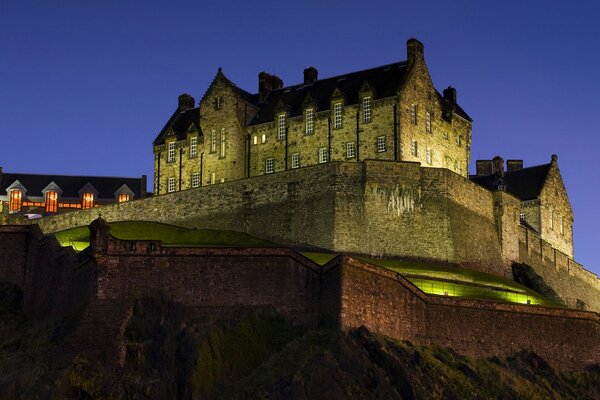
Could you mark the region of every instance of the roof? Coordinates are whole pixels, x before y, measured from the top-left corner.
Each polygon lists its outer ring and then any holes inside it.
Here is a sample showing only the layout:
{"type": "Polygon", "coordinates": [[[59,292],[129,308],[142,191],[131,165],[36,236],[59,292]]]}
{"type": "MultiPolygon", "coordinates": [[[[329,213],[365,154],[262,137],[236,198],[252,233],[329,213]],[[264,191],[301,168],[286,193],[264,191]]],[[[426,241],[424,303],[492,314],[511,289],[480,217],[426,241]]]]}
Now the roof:
{"type": "Polygon", "coordinates": [[[194,128],[201,132],[200,125],[200,111],[199,106],[195,108],[189,109],[180,112],[179,108],[175,111],[157,136],[153,143],[155,145],[161,144],[165,142],[165,139],[171,131],[171,130],[175,132],[178,141],[186,139],[188,130],[191,124],[194,124],[194,128]]]}
{"type": "Polygon", "coordinates": [[[62,191],[62,197],[71,198],[78,198],[80,190],[88,183],[92,185],[98,192],[97,198],[102,199],[114,199],[116,191],[125,183],[134,193],[134,198],[140,198],[147,193],[144,186],[145,182],[145,178],[110,177],[84,176],[49,175],[39,174],[0,173],[0,195],[6,195],[6,189],[17,180],[27,189],[26,196],[43,197],[42,190],[53,181],[62,191]]]}
{"type": "MultiPolygon", "coordinates": [[[[528,200],[537,199],[540,194],[547,176],[551,163],[524,168],[514,171],[506,171],[503,178],[506,191],[514,195],[523,201],[528,200]]],[[[495,174],[481,176],[475,175],[470,176],[470,180],[493,191],[496,178],[495,174]]]]}

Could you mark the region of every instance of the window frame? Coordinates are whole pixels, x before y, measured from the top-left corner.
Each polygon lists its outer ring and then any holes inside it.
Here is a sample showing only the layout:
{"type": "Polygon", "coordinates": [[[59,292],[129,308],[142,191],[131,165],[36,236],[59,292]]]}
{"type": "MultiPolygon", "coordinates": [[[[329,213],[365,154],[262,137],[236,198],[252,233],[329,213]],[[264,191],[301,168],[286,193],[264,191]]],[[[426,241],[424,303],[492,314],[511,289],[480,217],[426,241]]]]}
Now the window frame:
{"type": "Polygon", "coordinates": [[[377,153],[382,153],[387,151],[386,140],[386,136],[384,135],[380,135],[382,136],[378,136],[376,140],[376,147],[377,153]]]}
{"type": "Polygon", "coordinates": [[[430,148],[426,148],[426,162],[428,165],[432,165],[433,163],[433,156],[432,149],[430,148]]]}
{"type": "Polygon", "coordinates": [[[363,123],[370,123],[372,120],[372,101],[371,96],[366,96],[362,98],[363,118],[363,123]]]}
{"type": "Polygon", "coordinates": [[[430,134],[432,133],[431,114],[428,112],[426,112],[425,125],[425,129],[426,133],[430,134]]]}
{"type": "Polygon", "coordinates": [[[211,139],[210,152],[212,153],[216,153],[216,138],[217,134],[215,129],[214,129],[212,130],[211,131],[211,139]]]}
{"type": "Polygon", "coordinates": [[[193,158],[197,157],[197,149],[198,139],[197,137],[193,137],[190,139],[189,157],[191,158],[193,158]]]}
{"type": "Polygon", "coordinates": [[[285,114],[279,114],[277,117],[277,140],[285,140],[286,121],[285,114]]]}
{"type": "Polygon", "coordinates": [[[305,112],[305,133],[306,135],[310,135],[314,134],[314,109],[312,108],[307,108],[305,112]]]}
{"type": "Polygon", "coordinates": [[[417,125],[417,105],[415,104],[411,104],[410,112],[411,124],[413,125],[417,125]]]}
{"type": "Polygon", "coordinates": [[[334,129],[340,129],[343,127],[342,114],[342,102],[337,102],[333,104],[334,108],[334,129]]]}
{"type": "Polygon", "coordinates": [[[167,144],[167,162],[171,163],[175,161],[175,141],[172,141],[167,144]]]}
{"type": "Polygon", "coordinates": [[[118,203],[121,203],[130,201],[130,195],[127,193],[120,193],[117,199],[118,203]]]}
{"type": "Polygon", "coordinates": [[[226,156],[226,133],[224,128],[221,129],[220,139],[220,143],[219,158],[225,158],[226,156]]]}
{"type": "Polygon", "coordinates": [[[193,172],[191,178],[191,186],[192,188],[196,188],[200,186],[200,173],[198,172],[193,172]]]}
{"type": "Polygon", "coordinates": [[[174,177],[169,177],[167,183],[167,193],[172,193],[176,191],[176,178],[174,177]]]}
{"type": "Polygon", "coordinates": [[[22,190],[18,189],[11,189],[9,195],[9,212],[12,213],[20,212],[22,208],[23,198],[23,194],[22,190]]]}
{"type": "Polygon", "coordinates": [[[300,157],[299,153],[292,153],[291,162],[291,167],[292,169],[296,169],[300,167],[300,157]]]}
{"type": "Polygon", "coordinates": [[[419,155],[418,147],[418,141],[414,140],[412,140],[411,143],[411,156],[416,157],[420,156],[419,155]]]}
{"type": "Polygon", "coordinates": [[[265,174],[271,174],[275,172],[275,165],[274,158],[267,158],[265,161],[265,174]]]}
{"type": "Polygon", "coordinates": [[[46,213],[56,213],[58,210],[58,196],[59,198],[58,192],[53,190],[50,190],[44,193],[44,195],[45,209],[46,213]]]}
{"type": "Polygon", "coordinates": [[[94,206],[94,194],[89,192],[87,192],[82,194],[82,208],[85,209],[93,208],[94,206]]]}
{"type": "Polygon", "coordinates": [[[328,151],[327,147],[322,147],[318,149],[318,163],[320,164],[327,163],[328,161],[328,151]]]}

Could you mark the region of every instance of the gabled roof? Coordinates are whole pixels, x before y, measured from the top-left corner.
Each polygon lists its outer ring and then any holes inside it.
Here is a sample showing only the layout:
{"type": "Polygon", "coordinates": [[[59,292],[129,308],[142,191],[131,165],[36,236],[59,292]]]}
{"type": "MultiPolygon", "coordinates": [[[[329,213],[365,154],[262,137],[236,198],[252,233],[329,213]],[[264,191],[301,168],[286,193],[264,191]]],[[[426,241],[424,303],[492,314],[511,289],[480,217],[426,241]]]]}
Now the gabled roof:
{"type": "Polygon", "coordinates": [[[134,191],[134,198],[139,199],[145,191],[143,178],[111,177],[85,176],[49,175],[41,174],[2,173],[0,176],[0,195],[6,195],[6,189],[14,182],[18,180],[27,190],[26,195],[29,197],[42,197],[44,189],[53,182],[62,190],[61,197],[72,198],[78,198],[80,190],[88,184],[93,186],[98,192],[97,197],[100,199],[114,199],[114,194],[121,186],[125,184],[134,191]]]}
{"type": "MultiPolygon", "coordinates": [[[[524,168],[514,171],[506,171],[503,178],[505,187],[505,191],[514,195],[523,201],[528,200],[537,199],[540,194],[547,176],[551,163],[524,168]]],[[[488,189],[493,190],[496,178],[495,174],[479,176],[471,174],[470,179],[474,182],[488,189]]]]}
{"type": "Polygon", "coordinates": [[[178,109],[174,112],[163,128],[157,136],[153,143],[155,145],[164,144],[167,136],[173,131],[175,134],[178,140],[182,140],[186,139],[188,130],[191,124],[194,124],[202,136],[202,132],[200,128],[200,114],[199,107],[195,108],[189,109],[182,112],[178,109]]]}

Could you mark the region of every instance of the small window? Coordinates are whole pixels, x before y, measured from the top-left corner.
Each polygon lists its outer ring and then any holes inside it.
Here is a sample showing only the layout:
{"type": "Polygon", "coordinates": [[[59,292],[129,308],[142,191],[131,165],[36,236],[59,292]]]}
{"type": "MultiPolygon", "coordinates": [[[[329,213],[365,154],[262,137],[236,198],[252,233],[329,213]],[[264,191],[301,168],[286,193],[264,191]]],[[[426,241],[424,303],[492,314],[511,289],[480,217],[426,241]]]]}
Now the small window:
{"type": "Polygon", "coordinates": [[[222,105],[222,97],[216,97],[214,100],[214,109],[218,111],[219,110],[221,109],[222,105]]]}
{"type": "Polygon", "coordinates": [[[210,184],[213,185],[216,183],[216,174],[215,172],[211,172],[210,177],[210,184]]]}
{"type": "Polygon", "coordinates": [[[176,185],[176,179],[173,177],[172,177],[168,179],[168,184],[167,191],[170,193],[175,191],[176,185]]]}
{"type": "Polygon", "coordinates": [[[261,143],[264,143],[262,144],[266,143],[266,134],[262,134],[261,141],[261,143]]]}
{"type": "Polygon", "coordinates": [[[363,122],[366,123],[371,122],[371,97],[364,97],[363,100],[362,104],[363,108],[363,122]]]}
{"type": "Polygon", "coordinates": [[[130,200],[130,195],[126,193],[122,193],[118,195],[118,202],[121,203],[126,202],[130,200]]]}
{"type": "Polygon", "coordinates": [[[173,162],[175,158],[175,142],[169,142],[168,145],[168,155],[167,162],[173,162]]]}
{"type": "Polygon", "coordinates": [[[255,134],[253,137],[253,144],[256,145],[258,144],[258,138],[255,134]]]}
{"type": "Polygon", "coordinates": [[[215,130],[213,129],[211,132],[211,145],[210,149],[211,153],[215,153],[216,151],[216,145],[217,135],[215,130]]]}
{"type": "Polygon", "coordinates": [[[457,135],[457,144],[458,146],[462,146],[462,137],[461,135],[457,135]]]}
{"type": "Polygon", "coordinates": [[[225,157],[226,145],[226,139],[225,128],[221,129],[221,134],[220,153],[220,157],[223,158],[225,157]]]}
{"type": "Polygon", "coordinates": [[[550,229],[554,229],[554,219],[553,210],[550,210],[549,213],[549,225],[550,229]]]}
{"type": "Polygon", "coordinates": [[[197,137],[192,137],[190,140],[190,154],[189,152],[190,157],[196,157],[197,155],[197,137]]]}
{"type": "Polygon", "coordinates": [[[425,123],[426,133],[430,133],[432,132],[431,121],[431,115],[428,111],[426,114],[426,118],[425,123]]]}
{"type": "Polygon", "coordinates": [[[85,209],[92,208],[94,205],[94,194],[92,193],[84,193],[82,197],[82,208],[85,209]]]}
{"type": "Polygon", "coordinates": [[[414,141],[414,139],[411,143],[411,155],[415,157],[419,156],[418,155],[418,145],[417,141],[414,141]]]}
{"type": "Polygon", "coordinates": [[[443,135],[444,139],[448,140],[449,134],[448,136],[448,132],[444,132],[443,134],[442,132],[442,137],[443,135]]]}
{"type": "Polygon", "coordinates": [[[225,183],[225,178],[221,178],[220,181],[220,183],[225,183]]]}
{"type": "Polygon", "coordinates": [[[429,148],[427,148],[426,151],[426,160],[427,164],[431,165],[432,163],[432,150],[429,148]]]}
{"type": "Polygon", "coordinates": [[[414,104],[412,104],[410,109],[411,121],[412,124],[415,125],[417,124],[417,106],[414,104]]]}
{"type": "Polygon", "coordinates": [[[380,136],[378,137],[377,138],[377,152],[385,152],[386,150],[386,137],[384,136],[380,136]]]}
{"type": "Polygon", "coordinates": [[[21,211],[22,201],[22,191],[20,190],[15,189],[10,191],[10,195],[9,210],[12,213],[21,211]]]}
{"type": "Polygon", "coordinates": [[[563,235],[564,235],[564,217],[560,217],[560,226],[559,224],[560,230],[560,234],[563,235]]]}
{"type": "Polygon", "coordinates": [[[526,218],[525,213],[521,212],[519,216],[520,225],[521,224],[525,224],[526,222],[526,218]]]}
{"type": "Polygon", "coordinates": [[[200,183],[200,174],[196,172],[197,173],[193,173],[192,176],[191,183],[193,188],[195,188],[199,187],[200,183]]]}
{"type": "Polygon", "coordinates": [[[334,106],[334,128],[338,129],[342,127],[342,103],[335,103],[334,106]]]}
{"type": "Polygon", "coordinates": [[[293,169],[301,167],[300,166],[300,158],[299,153],[294,153],[293,152],[291,162],[292,160],[292,167],[293,169]]]}
{"type": "Polygon", "coordinates": [[[346,144],[346,157],[349,158],[355,158],[355,143],[353,142],[349,142],[347,143],[346,144]]]}
{"type": "Polygon", "coordinates": [[[307,109],[305,115],[305,123],[306,129],[305,131],[307,135],[313,134],[314,132],[314,110],[312,109],[307,109]]]}
{"type": "Polygon", "coordinates": [[[274,172],[274,159],[272,158],[270,158],[265,161],[265,173],[269,174],[274,172]]]}
{"type": "Polygon", "coordinates": [[[282,114],[278,116],[278,140],[284,140],[286,136],[286,115],[282,114]]]}
{"type": "Polygon", "coordinates": [[[319,158],[319,163],[326,163],[328,160],[328,149],[325,147],[321,148],[319,148],[319,154],[318,152],[319,158]]]}
{"type": "Polygon", "coordinates": [[[45,193],[46,200],[45,203],[45,209],[47,213],[55,213],[57,212],[58,204],[58,193],[54,191],[49,191],[45,193]]]}

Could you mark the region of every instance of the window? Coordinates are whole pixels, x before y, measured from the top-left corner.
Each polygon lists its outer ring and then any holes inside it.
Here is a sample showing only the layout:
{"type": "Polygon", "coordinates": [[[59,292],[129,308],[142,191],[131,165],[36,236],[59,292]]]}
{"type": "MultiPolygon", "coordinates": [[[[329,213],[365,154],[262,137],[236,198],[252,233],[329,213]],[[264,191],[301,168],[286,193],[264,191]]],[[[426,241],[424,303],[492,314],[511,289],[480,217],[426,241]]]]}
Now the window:
{"type": "Polygon", "coordinates": [[[346,143],[346,157],[349,158],[354,158],[355,156],[355,143],[353,142],[350,142],[346,143]]]}
{"type": "Polygon", "coordinates": [[[335,103],[334,106],[334,128],[341,128],[342,126],[342,103],[335,103]]]}
{"type": "Polygon", "coordinates": [[[447,140],[449,139],[449,135],[448,132],[443,132],[443,137],[446,141],[447,140]]]}
{"type": "Polygon", "coordinates": [[[121,203],[126,202],[130,200],[130,195],[125,193],[122,193],[118,195],[118,202],[121,203]]]}
{"type": "Polygon", "coordinates": [[[377,138],[377,152],[385,152],[386,150],[386,140],[385,136],[380,136],[378,137],[377,138]]]}
{"type": "Polygon", "coordinates": [[[269,174],[274,172],[274,159],[272,158],[270,158],[265,161],[265,173],[269,174]]]}
{"type": "Polygon", "coordinates": [[[82,208],[85,209],[92,208],[94,205],[94,197],[93,193],[84,193],[82,197],[82,208]]]}
{"type": "Polygon", "coordinates": [[[560,217],[560,224],[559,226],[560,230],[560,234],[563,235],[564,235],[564,217],[560,217]]]}
{"type": "Polygon", "coordinates": [[[193,188],[195,188],[199,187],[200,183],[200,174],[196,172],[192,174],[191,184],[193,188]]]}
{"type": "Polygon", "coordinates": [[[326,163],[328,160],[328,151],[326,147],[322,147],[324,148],[319,148],[319,163],[326,163]]]}
{"type": "Polygon", "coordinates": [[[175,158],[175,142],[169,142],[168,145],[168,155],[167,162],[173,162],[175,158]]]}
{"type": "Polygon", "coordinates": [[[525,224],[526,222],[526,218],[525,213],[521,212],[519,216],[520,225],[521,224],[525,224]]]}
{"type": "Polygon", "coordinates": [[[217,152],[216,151],[216,132],[217,131],[213,130],[211,132],[211,144],[210,151],[213,153],[217,152]]]}
{"type": "Polygon", "coordinates": [[[220,183],[224,183],[225,182],[225,178],[221,178],[220,181],[220,183]]]}
{"type": "Polygon", "coordinates": [[[457,145],[460,146],[462,145],[462,137],[461,135],[457,135],[457,145]]]}
{"type": "Polygon", "coordinates": [[[432,163],[432,150],[429,148],[427,148],[426,151],[426,160],[427,164],[431,165],[432,163]]]}
{"type": "Polygon", "coordinates": [[[292,168],[299,168],[300,166],[300,158],[299,153],[293,153],[292,156],[292,168]]]}
{"type": "Polygon", "coordinates": [[[264,143],[262,144],[266,143],[266,134],[263,134],[261,138],[261,143],[264,143]]]}
{"type": "Polygon", "coordinates": [[[550,229],[554,229],[554,219],[553,210],[550,210],[549,213],[549,225],[550,229]]]}
{"type": "Polygon", "coordinates": [[[217,97],[214,99],[213,106],[214,104],[214,109],[217,110],[217,111],[221,109],[222,103],[222,97],[217,97]]]}
{"type": "Polygon", "coordinates": [[[216,174],[215,172],[211,172],[210,177],[210,184],[213,185],[216,183],[216,174]]]}
{"type": "Polygon", "coordinates": [[[410,112],[411,116],[411,123],[414,125],[418,124],[417,123],[417,106],[414,104],[412,105],[411,106],[410,112]]]}
{"type": "Polygon", "coordinates": [[[255,135],[254,134],[253,140],[253,144],[256,145],[258,144],[258,137],[255,135]]]}
{"type": "Polygon", "coordinates": [[[418,145],[417,141],[414,141],[414,139],[411,143],[411,155],[415,157],[419,156],[418,155],[418,145]]]}
{"type": "Polygon", "coordinates": [[[220,153],[220,157],[223,158],[225,157],[226,145],[226,141],[225,128],[221,129],[221,134],[220,153]]]}
{"type": "Polygon", "coordinates": [[[10,193],[9,212],[14,213],[14,212],[18,212],[21,210],[22,200],[22,191],[20,190],[11,190],[10,193]]]}
{"type": "Polygon", "coordinates": [[[363,108],[363,122],[366,123],[371,122],[371,97],[364,97],[363,100],[362,104],[363,108]]]}
{"type": "Polygon", "coordinates": [[[58,200],[58,193],[54,191],[49,191],[45,193],[46,199],[45,205],[45,209],[47,213],[53,213],[57,212],[58,200]]]}
{"type": "Polygon", "coordinates": [[[426,114],[426,123],[425,127],[426,129],[426,133],[430,133],[432,132],[431,125],[431,115],[428,111],[426,114]]]}
{"type": "Polygon", "coordinates": [[[283,114],[278,116],[278,140],[284,140],[286,135],[286,116],[283,114]]]}
{"type": "Polygon", "coordinates": [[[306,129],[305,134],[309,135],[314,133],[314,110],[312,109],[308,109],[306,110],[305,119],[305,123],[306,129]]]}
{"type": "Polygon", "coordinates": [[[196,157],[197,155],[197,137],[194,137],[190,139],[190,154],[189,152],[190,157],[196,157]]]}
{"type": "Polygon", "coordinates": [[[172,177],[168,179],[168,187],[167,189],[169,193],[173,192],[175,191],[176,183],[176,179],[173,177],[172,177]]]}

